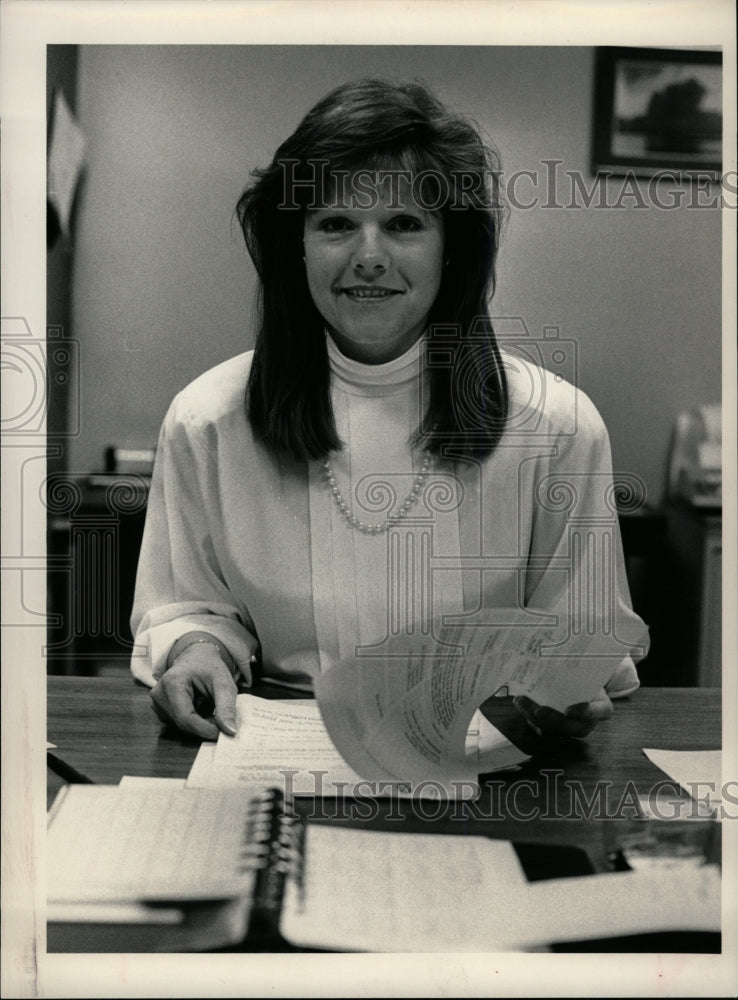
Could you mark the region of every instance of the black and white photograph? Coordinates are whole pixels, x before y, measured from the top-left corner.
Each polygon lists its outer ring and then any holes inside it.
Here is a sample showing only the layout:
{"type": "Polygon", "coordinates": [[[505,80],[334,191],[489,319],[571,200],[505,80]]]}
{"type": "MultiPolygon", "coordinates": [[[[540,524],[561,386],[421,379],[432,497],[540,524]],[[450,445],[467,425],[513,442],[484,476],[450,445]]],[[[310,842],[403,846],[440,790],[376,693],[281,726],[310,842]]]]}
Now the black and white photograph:
{"type": "Polygon", "coordinates": [[[732,996],[738,986],[734,895],[738,773],[731,710],[737,706],[736,635],[735,49],[733,5],[716,2],[682,24],[644,17],[633,4],[375,3],[179,3],[3,3],[3,176],[3,996],[732,996]]]}

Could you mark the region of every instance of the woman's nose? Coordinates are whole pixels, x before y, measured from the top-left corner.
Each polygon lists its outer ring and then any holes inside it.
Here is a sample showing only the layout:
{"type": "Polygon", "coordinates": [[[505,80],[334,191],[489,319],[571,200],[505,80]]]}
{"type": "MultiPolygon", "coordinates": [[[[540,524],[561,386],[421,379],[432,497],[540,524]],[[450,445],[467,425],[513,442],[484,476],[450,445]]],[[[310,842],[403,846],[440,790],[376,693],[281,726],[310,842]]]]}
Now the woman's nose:
{"type": "Polygon", "coordinates": [[[359,238],[352,255],[351,263],[356,270],[365,273],[372,274],[381,273],[387,269],[389,262],[389,257],[381,235],[372,231],[368,231],[359,234],[359,238]]]}

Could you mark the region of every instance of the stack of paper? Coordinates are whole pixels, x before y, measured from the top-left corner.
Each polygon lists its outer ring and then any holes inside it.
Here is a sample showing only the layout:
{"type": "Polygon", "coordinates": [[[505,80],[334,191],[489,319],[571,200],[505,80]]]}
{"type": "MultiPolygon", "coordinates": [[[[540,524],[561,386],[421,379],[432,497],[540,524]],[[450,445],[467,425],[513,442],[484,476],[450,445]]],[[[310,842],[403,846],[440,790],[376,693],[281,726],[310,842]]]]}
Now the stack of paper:
{"type": "MultiPolygon", "coordinates": [[[[280,787],[289,794],[319,796],[383,796],[415,794],[436,799],[439,795],[438,781],[431,781],[423,789],[401,784],[400,771],[381,782],[368,780],[347,764],[328,734],[317,702],[313,700],[268,700],[245,694],[237,697],[237,735],[231,738],[222,733],[216,745],[202,744],[187,780],[188,787],[221,787],[239,785],[247,788],[280,787]]],[[[456,775],[456,785],[449,784],[450,793],[456,797],[469,797],[478,793],[477,778],[479,773],[514,768],[529,758],[477,712],[466,735],[464,765],[456,775]]],[[[438,772],[429,768],[428,777],[432,779],[438,772]]]]}
{"type": "Polygon", "coordinates": [[[718,866],[682,867],[653,875],[631,872],[527,882],[511,844],[478,836],[432,835],[367,831],[310,824],[307,829],[304,870],[301,880],[289,884],[280,928],[285,937],[296,945],[360,951],[508,951],[544,947],[548,944],[669,930],[716,931],[720,929],[720,879],[718,866]],[[367,873],[371,873],[372,892],[367,892],[367,873]]]}
{"type": "Polygon", "coordinates": [[[546,615],[511,609],[501,609],[501,625],[440,625],[436,635],[398,636],[380,649],[360,650],[353,659],[331,666],[314,680],[314,690],[327,730],[347,763],[364,777],[376,783],[393,779],[412,787],[430,787],[429,782],[437,784],[445,795],[459,797],[459,784],[476,783],[478,774],[509,763],[500,761],[497,749],[489,762],[470,758],[465,741],[476,711],[490,697],[501,694],[526,695],[538,703],[561,711],[573,704],[592,700],[616,670],[625,652],[621,644],[600,623],[574,634],[568,627],[568,614],[546,615]]]}

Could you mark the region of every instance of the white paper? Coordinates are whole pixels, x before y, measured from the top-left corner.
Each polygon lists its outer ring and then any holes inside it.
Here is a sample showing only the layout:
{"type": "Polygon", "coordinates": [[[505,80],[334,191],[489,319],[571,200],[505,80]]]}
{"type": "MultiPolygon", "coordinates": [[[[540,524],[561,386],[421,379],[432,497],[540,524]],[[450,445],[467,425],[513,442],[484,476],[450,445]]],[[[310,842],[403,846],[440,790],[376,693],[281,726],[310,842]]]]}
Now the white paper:
{"type": "Polygon", "coordinates": [[[721,880],[718,866],[710,863],[696,868],[690,861],[682,865],[675,865],[668,870],[619,872],[577,878],[553,879],[531,884],[526,892],[524,915],[528,917],[529,927],[514,916],[515,934],[529,945],[602,938],[665,931],[697,931],[716,932],[721,930],[721,880]]]}
{"type": "Polygon", "coordinates": [[[125,775],[120,778],[119,787],[128,789],[132,788],[161,789],[173,789],[184,788],[186,784],[186,779],[152,776],[137,776],[125,775]]]}
{"type": "Polygon", "coordinates": [[[511,843],[484,837],[370,831],[307,825],[302,880],[288,883],[281,924],[282,934],[296,945],[364,951],[470,950],[481,944],[479,950],[494,951],[507,944],[507,916],[528,883],[511,843]],[[485,922],[485,911],[494,918],[485,922]]]}
{"type": "MultiPolygon", "coordinates": [[[[216,744],[202,743],[186,781],[187,788],[217,788],[240,787],[247,793],[257,792],[266,788],[278,788],[286,795],[300,795],[332,798],[351,797],[365,797],[378,798],[389,797],[408,798],[412,793],[392,783],[382,786],[359,779],[348,781],[339,777],[337,772],[320,772],[293,776],[292,770],[281,765],[277,768],[261,766],[247,758],[243,763],[218,763],[216,759],[216,744]],[[287,769],[289,777],[284,777],[287,769]]],[[[436,798],[421,792],[417,797],[436,798]]],[[[466,797],[470,797],[474,789],[467,789],[466,797]]]]}
{"type": "MultiPolygon", "coordinates": [[[[364,774],[351,768],[338,751],[324,725],[316,700],[268,700],[245,694],[237,697],[237,735],[231,738],[222,733],[213,751],[202,745],[188,779],[188,787],[201,786],[221,787],[231,784],[249,787],[277,786],[288,794],[332,796],[351,795],[376,797],[414,794],[428,798],[439,798],[437,782],[421,787],[398,785],[397,780],[367,781],[364,774]]],[[[464,736],[463,768],[451,775],[457,782],[449,787],[454,797],[470,797],[478,793],[477,773],[515,766],[528,758],[479,713],[475,713],[464,736]]],[[[436,776],[434,772],[428,772],[427,778],[436,776]]]]}
{"type": "MultiPolygon", "coordinates": [[[[498,694],[527,695],[538,703],[562,710],[572,704],[592,700],[622,661],[623,647],[595,623],[591,632],[566,636],[562,625],[541,624],[539,618],[527,613],[507,612],[502,626],[459,626],[441,628],[436,637],[409,645],[398,640],[379,656],[360,656],[330,668],[315,680],[315,693],[328,731],[349,765],[372,781],[396,780],[413,787],[434,782],[450,796],[458,786],[476,781],[480,769],[466,753],[465,738],[475,712],[488,697],[498,694]]],[[[495,767],[500,769],[518,764],[522,756],[510,743],[508,759],[501,749],[495,767]]]]}
{"type": "Polygon", "coordinates": [[[501,733],[478,709],[472,717],[466,740],[465,751],[467,757],[476,755],[476,767],[479,774],[484,774],[500,770],[517,770],[520,763],[531,758],[524,754],[501,733]]]}
{"type": "Polygon", "coordinates": [[[644,754],[658,767],[677,783],[696,800],[709,806],[710,809],[719,809],[722,802],[722,750],[704,751],[690,751],[651,749],[643,749],[644,754]]]}
{"type": "Polygon", "coordinates": [[[353,788],[362,778],[349,767],[335,748],[324,727],[317,704],[312,700],[295,699],[285,700],[263,699],[247,694],[237,696],[237,734],[233,738],[221,733],[211,761],[213,772],[237,777],[237,783],[251,787],[274,786],[295,794],[337,794],[347,786],[353,788]]]}
{"type": "Polygon", "coordinates": [[[638,803],[642,814],[642,818],[663,821],[680,821],[714,819],[720,820],[720,814],[716,815],[711,805],[706,801],[678,798],[673,794],[669,795],[662,792],[656,795],[642,795],[638,797],[638,803]]]}
{"type": "Polygon", "coordinates": [[[280,930],[295,945],[366,951],[486,951],[530,949],[561,942],[670,930],[718,931],[720,927],[720,876],[716,865],[685,865],[657,874],[629,872],[527,882],[510,843],[477,836],[388,833],[309,825],[306,832],[305,867],[301,880],[289,881],[280,930]]]}
{"type": "Polygon", "coordinates": [[[177,925],[184,921],[184,911],[178,908],[169,906],[154,906],[132,902],[121,903],[111,902],[95,902],[93,903],[48,903],[46,914],[48,921],[62,923],[87,923],[154,924],[177,925]]]}
{"type": "Polygon", "coordinates": [[[270,769],[298,768],[306,773],[309,768],[339,773],[348,780],[358,780],[359,776],[350,771],[331,741],[324,727],[317,704],[311,700],[294,699],[284,700],[263,699],[247,694],[237,696],[237,734],[233,737],[222,734],[216,745],[215,760],[217,765],[252,763],[259,768],[270,769]]]}
{"type": "Polygon", "coordinates": [[[55,862],[49,866],[48,893],[49,902],[88,902],[228,898],[251,895],[255,875],[246,862],[250,798],[226,791],[126,788],[98,785],[68,785],[61,791],[50,813],[47,840],[48,854],[55,862]]]}

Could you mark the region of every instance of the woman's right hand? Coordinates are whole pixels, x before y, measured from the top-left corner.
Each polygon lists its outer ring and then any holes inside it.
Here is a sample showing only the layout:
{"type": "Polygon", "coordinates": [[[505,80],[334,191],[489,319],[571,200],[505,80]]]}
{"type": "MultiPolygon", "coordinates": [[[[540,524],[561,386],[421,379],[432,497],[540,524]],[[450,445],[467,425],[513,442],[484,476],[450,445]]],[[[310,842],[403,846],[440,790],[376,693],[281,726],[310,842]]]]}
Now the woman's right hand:
{"type": "Polygon", "coordinates": [[[167,670],[151,692],[153,707],[160,720],[203,739],[216,740],[220,732],[232,736],[236,734],[236,704],[237,686],[230,671],[214,646],[206,643],[198,643],[187,647],[167,670]]]}

